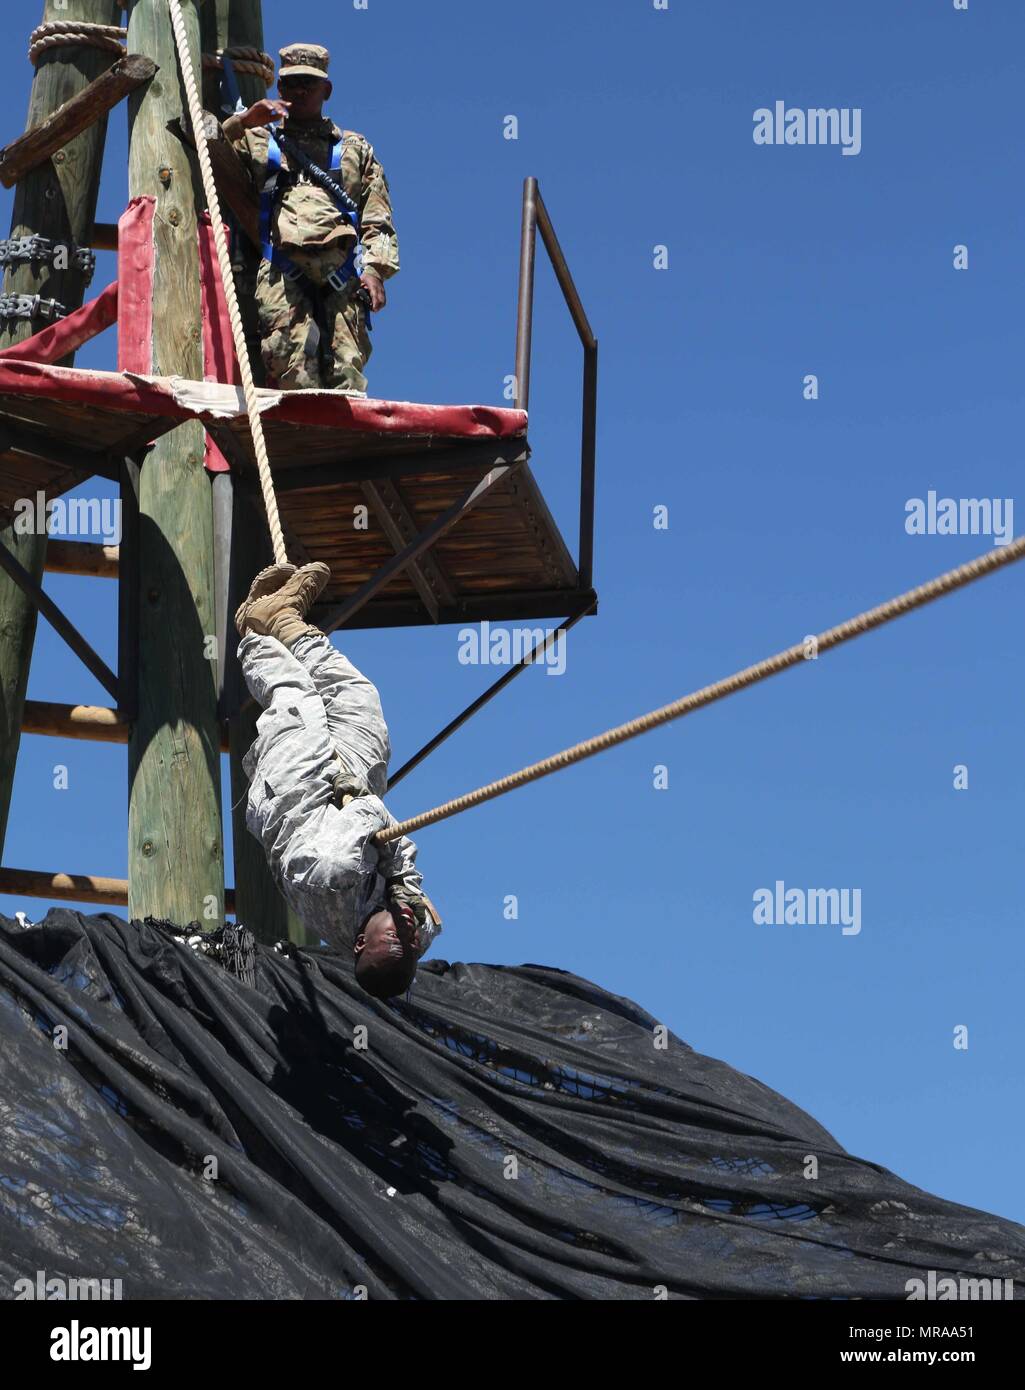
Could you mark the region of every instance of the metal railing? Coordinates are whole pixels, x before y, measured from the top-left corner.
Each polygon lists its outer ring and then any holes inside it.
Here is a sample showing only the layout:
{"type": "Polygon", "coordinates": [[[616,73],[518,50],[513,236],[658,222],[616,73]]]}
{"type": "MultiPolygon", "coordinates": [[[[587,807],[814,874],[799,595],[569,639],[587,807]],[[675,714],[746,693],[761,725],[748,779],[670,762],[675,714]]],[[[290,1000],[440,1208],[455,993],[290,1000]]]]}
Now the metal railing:
{"type": "Polygon", "coordinates": [[[581,589],[592,587],[596,440],[598,346],[535,178],[529,176],[524,182],[522,214],[515,368],[515,406],[527,411],[529,399],[536,244],[536,230],[540,230],[543,243],[583,347],[583,371],[579,545],[577,565],[581,589]]]}
{"type": "MultiPolygon", "coordinates": [[[[579,539],[577,565],[579,591],[592,591],[595,485],[598,346],[535,178],[529,177],[524,180],[518,292],[514,406],[527,411],[529,399],[536,245],[536,233],[538,229],[583,347],[583,373],[579,539]]],[[[389,778],[389,792],[524,670],[595,607],[597,601],[593,593],[577,605],[560,627],[551,632],[414,754],[389,778]]]]}

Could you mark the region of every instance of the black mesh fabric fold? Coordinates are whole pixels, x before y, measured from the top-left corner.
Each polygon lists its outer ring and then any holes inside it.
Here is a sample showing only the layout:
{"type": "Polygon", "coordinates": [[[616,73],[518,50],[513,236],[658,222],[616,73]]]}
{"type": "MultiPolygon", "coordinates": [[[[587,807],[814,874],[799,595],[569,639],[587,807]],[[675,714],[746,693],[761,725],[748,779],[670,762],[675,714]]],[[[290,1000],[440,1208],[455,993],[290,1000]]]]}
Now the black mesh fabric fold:
{"type": "Polygon", "coordinates": [[[907,1298],[911,1278],[1012,1280],[1025,1293],[1025,1227],[932,1196],[844,1150],[812,1118],[764,1085],[666,1035],[639,1006],[557,969],[423,962],[410,998],[381,1005],[359,991],[348,960],[321,949],[281,954],[235,936],[224,956],[251,984],[158,925],[55,909],[34,928],[0,916],[0,1298],[14,1298],[15,1281],[37,1275],[122,1280],[124,1298],[502,1299],[907,1298]]]}

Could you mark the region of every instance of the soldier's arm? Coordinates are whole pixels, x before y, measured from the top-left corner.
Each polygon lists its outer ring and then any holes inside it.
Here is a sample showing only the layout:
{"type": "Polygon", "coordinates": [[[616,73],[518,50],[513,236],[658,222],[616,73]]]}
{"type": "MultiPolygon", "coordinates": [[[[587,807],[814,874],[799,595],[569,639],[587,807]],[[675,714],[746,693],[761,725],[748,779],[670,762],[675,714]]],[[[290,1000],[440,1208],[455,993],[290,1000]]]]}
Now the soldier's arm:
{"type": "Polygon", "coordinates": [[[255,178],[255,143],[249,135],[250,131],[260,129],[286,117],[289,103],[271,98],[267,98],[257,102],[244,112],[234,113],[221,124],[222,135],[232,144],[242,161],[249,176],[255,178]]]}
{"type": "Polygon", "coordinates": [[[255,177],[254,154],[246,127],[242,124],[243,118],[243,113],[236,113],[225,120],[221,126],[222,134],[231,145],[239,157],[246,174],[252,181],[255,177]]]}
{"type": "Polygon", "coordinates": [[[361,168],[360,217],[364,270],[384,281],[399,271],[399,254],[398,241],[394,226],[389,187],[383,168],[370,145],[366,143],[361,168]]]}

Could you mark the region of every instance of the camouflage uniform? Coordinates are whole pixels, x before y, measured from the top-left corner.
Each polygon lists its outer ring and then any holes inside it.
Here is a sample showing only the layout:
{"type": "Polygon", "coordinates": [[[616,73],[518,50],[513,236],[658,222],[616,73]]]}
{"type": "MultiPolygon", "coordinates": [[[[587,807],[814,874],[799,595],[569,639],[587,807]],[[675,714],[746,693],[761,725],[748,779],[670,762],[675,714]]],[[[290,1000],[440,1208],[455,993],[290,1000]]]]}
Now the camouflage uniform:
{"type": "Polygon", "coordinates": [[[312,632],[286,647],[274,637],[248,633],[237,649],[248,688],[263,710],[258,719],[258,735],[243,762],[250,784],[246,817],[248,829],[263,844],[271,872],[282,893],[309,930],[338,949],[351,950],[360,926],[370,912],[384,907],[388,896],[412,906],[420,921],[421,956],[442,929],[434,916],[417,908],[425,902],[414,842],[404,836],[379,847],[372,840],[377,831],[396,823],[381,799],[386,790],[390,742],[377,688],[322,634],[312,632]],[[340,773],[358,795],[340,808],[333,790],[340,773]]]}
{"type": "MultiPolygon", "coordinates": [[[[256,285],[262,355],[269,385],[287,389],[318,388],[366,391],[367,382],[362,370],[372,352],[365,311],[355,294],[359,287],[358,271],[340,291],[329,289],[319,295],[317,304],[303,283],[290,280],[267,260],[260,263],[256,285]]],[[[302,122],[287,118],[280,127],[321,168],[328,171],[334,144],[343,141],[341,169],[332,175],[359,208],[362,269],[386,281],[400,268],[387,179],[370,143],[361,134],[335,126],[328,118],[302,122]]],[[[271,240],[315,286],[324,285],[329,275],[343,264],[356,242],[356,233],[330,196],[302,172],[277,203],[271,223],[271,240]]],[[[238,132],[231,117],[224,128],[260,192],[267,177],[269,131],[264,127],[238,132]]],[[[328,51],[316,45],[294,45],[281,50],[282,72],[308,71],[327,77],[328,51]]],[[[282,175],[289,170],[288,156],[282,152],[282,175]]]]}

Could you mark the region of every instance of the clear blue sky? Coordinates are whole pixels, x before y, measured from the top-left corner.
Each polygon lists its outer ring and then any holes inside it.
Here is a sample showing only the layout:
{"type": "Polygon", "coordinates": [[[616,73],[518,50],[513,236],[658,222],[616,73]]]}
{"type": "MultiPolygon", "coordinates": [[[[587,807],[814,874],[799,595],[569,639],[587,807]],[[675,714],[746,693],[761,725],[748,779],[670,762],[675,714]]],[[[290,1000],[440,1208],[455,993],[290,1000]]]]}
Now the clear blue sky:
{"type": "MultiPolygon", "coordinates": [[[[456,1],[371,0],[367,13],[317,0],[267,0],[267,46],[318,39],[332,47],[337,81],[330,113],[374,142],[392,185],[404,267],[377,322],[371,393],[414,400],[502,403],[503,376],[512,370],[520,183],[537,175],[602,346],[596,573],[601,613],[573,631],[565,676],[530,670],[394,794],[393,811],[408,815],[710,681],[989,548],[988,537],[907,536],[905,501],[928,494],[1014,499],[1022,461],[1025,213],[1020,128],[1025,9],[1015,0],[849,3],[673,0],[665,13],[646,0],[523,0],[511,7],[456,1]],[[775,102],[863,109],[862,149],[755,146],[752,113],[775,102]],[[804,374],[820,376],[820,400],[802,399],[804,374]],[[951,268],[955,244],[969,245],[969,270],[951,268]],[[501,138],[506,115],[519,117],[519,140],[501,138]],[[669,507],[669,530],[653,529],[656,505],[669,507]],[[655,246],[668,247],[669,269],[653,269],[655,246]]],[[[1023,883],[1022,572],[1014,569],[719,706],[420,835],[420,866],[447,922],[437,952],[451,959],[557,964],[639,1001],[692,1045],[760,1078],[812,1112],[848,1148],[943,1196],[1025,1220],[1020,1178],[1023,883]],[[862,932],[753,924],[752,893],[780,878],[789,886],[862,889],[862,932]],[[504,895],[519,895],[519,920],[503,919],[504,895]],[[969,767],[969,789],[953,790],[954,764],[969,767]],[[652,788],[654,765],[669,767],[669,789],[652,788]],[[957,1025],[968,1026],[968,1050],[952,1046],[957,1025]]],[[[126,758],[124,749],[25,738],[5,861],[16,866],[126,873],[126,758]],[[54,763],[69,764],[70,789],[52,790],[54,763]]],[[[456,628],[354,634],[345,649],[381,686],[398,764],[498,673],[459,664],[456,628]]],[[[539,269],[531,432],[534,471],[575,547],[580,348],[546,265],[539,269]]],[[[115,586],[51,576],[46,585],[108,659],[115,661],[115,586]]],[[[37,699],[107,700],[43,623],[29,692],[37,699]]],[[[39,17],[37,0],[18,0],[1,64],[13,137],[30,88],[22,40],[39,17]]],[[[127,198],[124,111],[112,121],[99,216],[114,221],[127,198]]],[[[110,335],[80,356],[81,365],[113,365],[110,335]]],[[[95,287],[115,277],[113,256],[102,256],[95,287]]],[[[0,899],[3,912],[45,905],[0,899]]]]}

